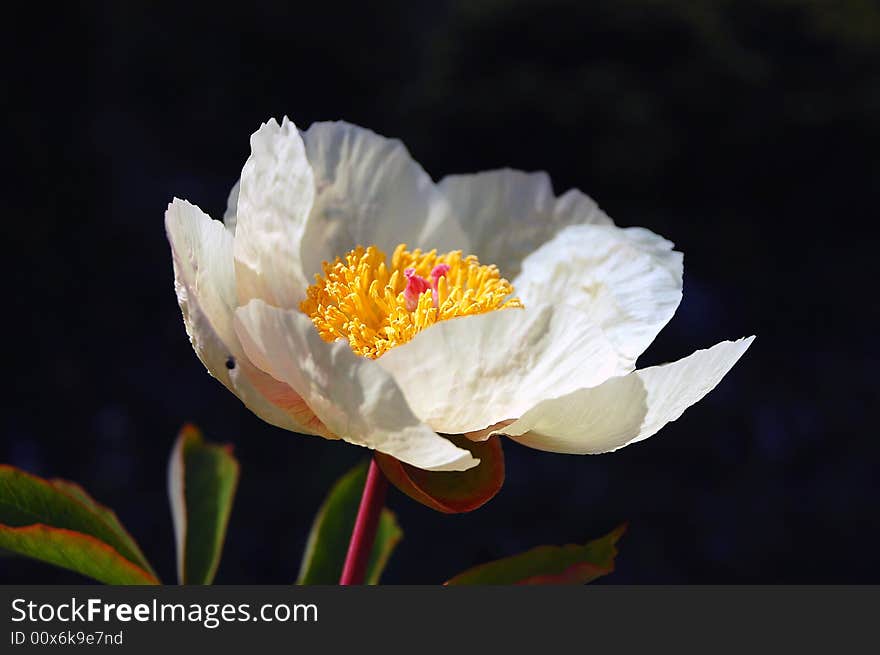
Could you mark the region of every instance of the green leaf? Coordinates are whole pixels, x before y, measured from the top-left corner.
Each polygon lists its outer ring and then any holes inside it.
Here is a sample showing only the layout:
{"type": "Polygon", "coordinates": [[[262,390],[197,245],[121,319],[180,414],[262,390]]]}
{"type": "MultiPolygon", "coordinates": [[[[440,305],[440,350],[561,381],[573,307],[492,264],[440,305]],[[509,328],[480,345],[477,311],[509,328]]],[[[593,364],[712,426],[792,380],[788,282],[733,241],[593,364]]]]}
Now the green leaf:
{"type": "Polygon", "coordinates": [[[445,435],[453,444],[470,451],[473,456],[481,461],[479,465],[465,471],[427,471],[404,463],[389,455],[376,452],[375,459],[388,480],[409,497],[435,510],[445,513],[461,513],[473,511],[486,503],[500,491],[505,477],[504,457],[500,438],[496,436],[476,443],[463,435],[445,435]]]}
{"type": "MultiPolygon", "coordinates": [[[[335,483],[315,517],[308,540],[297,581],[298,585],[338,584],[342,571],[366,478],[367,463],[362,463],[349,471],[335,483]]],[[[395,516],[389,509],[383,508],[365,579],[366,584],[378,584],[382,573],[390,557],[403,535],[395,516]]]]}
{"type": "Polygon", "coordinates": [[[61,479],[48,480],[54,487],[78,500],[95,513],[118,537],[125,546],[126,551],[134,553],[136,557],[134,562],[154,575],[156,575],[137,543],[120,522],[114,511],[96,501],[79,484],[61,479]]]}
{"type": "Polygon", "coordinates": [[[168,487],[176,540],[178,577],[180,584],[211,584],[218,568],[239,477],[239,464],[233,455],[231,446],[206,443],[198,429],[191,425],[185,425],[179,435],[172,452],[169,464],[168,487]]]}
{"type": "Polygon", "coordinates": [[[20,527],[0,526],[0,546],[13,552],[73,571],[107,584],[122,585],[155,585],[160,583],[155,576],[123,557],[109,545],[87,534],[39,524],[20,527]]]}
{"type": "Polygon", "coordinates": [[[584,584],[613,571],[617,551],[616,543],[626,531],[626,523],[604,536],[583,545],[539,546],[523,553],[474,567],[452,578],[445,585],[499,585],[522,584],[584,584]]]}
{"type": "MultiPolygon", "coordinates": [[[[140,569],[157,583],[155,573],[136,543],[111,510],[99,504],[80,487],[73,483],[61,480],[48,481],[8,465],[0,465],[0,526],[9,529],[38,525],[94,538],[140,569]]],[[[25,551],[19,550],[32,542],[33,535],[25,539],[8,537],[9,543],[0,546],[15,553],[36,557],[30,545],[25,551]]],[[[57,548],[64,541],[53,538],[57,548]]],[[[43,534],[37,530],[24,535],[43,534]]]]}
{"type": "MultiPolygon", "coordinates": [[[[373,549],[368,564],[365,577],[365,585],[378,585],[382,574],[393,552],[403,536],[403,532],[398,523],[395,514],[385,507],[380,517],[373,549]]],[[[335,579],[338,583],[339,576],[335,579]]]]}

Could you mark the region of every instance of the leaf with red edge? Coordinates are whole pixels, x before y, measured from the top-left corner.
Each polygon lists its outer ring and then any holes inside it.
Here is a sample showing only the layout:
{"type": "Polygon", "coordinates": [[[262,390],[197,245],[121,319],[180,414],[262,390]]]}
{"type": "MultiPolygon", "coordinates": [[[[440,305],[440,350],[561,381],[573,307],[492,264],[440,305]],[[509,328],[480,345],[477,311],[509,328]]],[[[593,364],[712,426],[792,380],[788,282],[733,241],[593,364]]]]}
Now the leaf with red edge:
{"type": "Polygon", "coordinates": [[[110,509],[98,503],[80,486],[64,480],[46,480],[10,466],[0,464],[0,550],[50,563],[109,584],[159,584],[159,580],[137,544],[110,509]]]}
{"type": "Polygon", "coordinates": [[[0,547],[18,554],[71,570],[104,583],[118,585],[156,585],[160,582],[155,576],[120,555],[114,548],[94,537],[75,531],[38,524],[19,527],[0,525],[0,547]]]}
{"type": "Polygon", "coordinates": [[[444,435],[455,444],[470,451],[474,457],[480,459],[480,464],[466,471],[428,471],[403,463],[389,455],[376,452],[375,459],[389,481],[411,498],[431,508],[444,513],[462,513],[477,509],[496,495],[503,485],[505,472],[504,459],[500,438],[496,436],[480,442],[474,442],[461,435],[444,435]]]}
{"type": "Polygon", "coordinates": [[[113,510],[99,503],[87,493],[83,487],[73,482],[56,478],[48,481],[51,485],[79,500],[93,512],[116,534],[127,550],[135,555],[133,562],[155,575],[155,573],[135,540],[121,523],[113,510]]]}
{"type": "Polygon", "coordinates": [[[615,557],[618,551],[616,544],[628,527],[624,523],[605,536],[582,545],[540,546],[519,554],[477,566],[462,572],[445,583],[446,585],[581,584],[590,582],[613,571],[615,557]]]}
{"type": "Polygon", "coordinates": [[[87,535],[107,545],[125,559],[142,569],[155,578],[155,573],[135,541],[125,529],[111,510],[98,503],[77,484],[61,480],[49,481],[8,465],[0,465],[0,524],[8,528],[19,528],[37,524],[87,535]]]}

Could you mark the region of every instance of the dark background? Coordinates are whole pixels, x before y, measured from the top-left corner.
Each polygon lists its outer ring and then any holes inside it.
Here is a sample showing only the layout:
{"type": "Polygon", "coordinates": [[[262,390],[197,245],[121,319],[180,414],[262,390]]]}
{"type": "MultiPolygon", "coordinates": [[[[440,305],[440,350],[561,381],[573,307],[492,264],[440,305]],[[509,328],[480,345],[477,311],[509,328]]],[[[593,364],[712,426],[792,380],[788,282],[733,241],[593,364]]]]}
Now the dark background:
{"type": "MultiPolygon", "coordinates": [[[[488,505],[468,515],[441,516],[395,492],[389,501],[407,533],[385,576],[386,583],[439,582],[470,565],[540,544],[584,541],[630,520],[613,583],[879,583],[880,567],[876,351],[877,152],[880,145],[880,9],[876,3],[767,1],[433,2],[211,4],[193,8],[149,3],[84,3],[11,16],[6,26],[5,124],[4,263],[7,281],[0,459],[44,476],[73,478],[118,511],[167,582],[173,580],[173,538],[165,491],[166,458],[179,425],[191,419],[213,440],[233,442],[244,469],[218,583],[284,583],[294,580],[312,516],[332,481],[366,453],[355,447],[292,435],[262,423],[206,373],[188,344],[174,294],[162,213],[173,195],[188,199],[218,218],[249,150],[248,137],[263,120],[288,114],[302,128],[315,120],[343,118],[402,140],[433,177],[505,166],[549,172],[558,193],[575,185],[593,196],[620,225],[642,225],[673,240],[686,255],[684,302],[640,364],[672,360],[725,339],[758,334],[754,346],[715,391],[657,437],[612,455],[585,457],[546,454],[506,442],[508,477],[502,493],[488,505]]],[[[19,559],[0,559],[0,582],[77,582],[77,575],[19,559]]]]}

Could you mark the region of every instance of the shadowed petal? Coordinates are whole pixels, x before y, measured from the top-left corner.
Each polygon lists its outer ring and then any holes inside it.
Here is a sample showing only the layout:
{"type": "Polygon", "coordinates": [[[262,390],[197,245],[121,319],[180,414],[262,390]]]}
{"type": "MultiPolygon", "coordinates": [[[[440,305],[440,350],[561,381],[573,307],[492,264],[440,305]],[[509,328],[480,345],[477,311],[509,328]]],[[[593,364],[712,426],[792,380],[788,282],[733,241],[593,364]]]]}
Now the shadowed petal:
{"type": "Polygon", "coordinates": [[[235,312],[235,329],[247,354],[255,364],[275,378],[283,381],[301,395],[330,431],[350,443],[381,451],[402,461],[427,470],[466,470],[480,463],[468,453],[437,434],[414,415],[393,378],[374,361],[354,354],[346,341],[327,343],[322,340],[311,321],[299,311],[279,309],[256,299],[235,312]]]}
{"type": "Polygon", "coordinates": [[[389,256],[398,244],[405,243],[411,248],[445,251],[470,248],[467,239],[430,177],[412,157],[400,141],[380,136],[369,130],[343,122],[321,122],[312,124],[303,134],[308,159],[314,173],[316,194],[301,250],[307,278],[320,272],[322,260],[331,261],[357,246],[375,245],[389,256]]]}
{"type": "Polygon", "coordinates": [[[584,223],[593,224],[612,224],[610,220],[589,197],[577,190],[571,190],[556,198],[549,177],[545,172],[528,173],[510,169],[502,169],[473,174],[447,176],[438,185],[468,236],[472,253],[477,255],[483,262],[496,264],[504,277],[511,280],[519,273],[523,259],[567,225],[584,223]]]}
{"type": "Polygon", "coordinates": [[[240,187],[240,180],[238,180],[231,189],[227,199],[227,205],[223,217],[223,221],[228,230],[234,235],[237,221],[237,209],[240,187]]]}

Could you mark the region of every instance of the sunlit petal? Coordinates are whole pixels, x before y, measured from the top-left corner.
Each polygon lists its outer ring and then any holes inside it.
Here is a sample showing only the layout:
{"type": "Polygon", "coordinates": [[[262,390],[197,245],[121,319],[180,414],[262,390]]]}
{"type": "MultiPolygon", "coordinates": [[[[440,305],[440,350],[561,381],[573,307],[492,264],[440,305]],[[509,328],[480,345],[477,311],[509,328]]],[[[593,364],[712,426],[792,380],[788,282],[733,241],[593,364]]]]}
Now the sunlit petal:
{"type": "Polygon", "coordinates": [[[699,401],[717,385],[753,342],[754,336],[736,341],[726,341],[672,363],[635,371],[625,376],[614,378],[595,388],[579,390],[562,397],[541,402],[517,420],[498,431],[529,447],[552,452],[578,454],[592,454],[612,451],[654,435],[666,424],[679,418],[687,408],[699,401]]]}
{"type": "Polygon", "coordinates": [[[221,222],[213,220],[197,207],[185,201],[174,199],[166,213],[166,229],[172,249],[175,277],[175,288],[187,331],[194,349],[210,373],[232,391],[260,418],[282,428],[307,434],[327,434],[325,429],[295,392],[253,366],[242,349],[232,324],[236,298],[232,255],[233,237],[221,222]]]}
{"type": "Polygon", "coordinates": [[[538,305],[524,309],[510,309],[440,322],[418,335],[410,342],[393,349],[376,361],[394,376],[416,414],[439,432],[462,433],[480,430],[505,419],[517,418],[541,400],[561,396],[579,388],[596,386],[613,376],[628,372],[627,363],[620,358],[605,335],[577,309],[562,305],[538,305]]]}
{"type": "Polygon", "coordinates": [[[601,326],[617,348],[633,361],[643,352],[672,317],[682,298],[682,253],[672,250],[672,243],[644,229],[638,228],[621,229],[611,225],[577,225],[566,228],[524,260],[521,273],[513,283],[517,293],[526,305],[536,302],[548,302],[569,304],[585,312],[591,321],[601,326]]]}
{"type": "Polygon", "coordinates": [[[238,195],[234,245],[235,273],[239,303],[243,304],[253,298],[260,298],[276,306],[293,307],[301,301],[308,285],[300,257],[300,247],[307,219],[314,200],[314,180],[300,135],[295,125],[285,118],[280,126],[273,118],[251,136],[251,154],[242,171],[238,195]]]}

